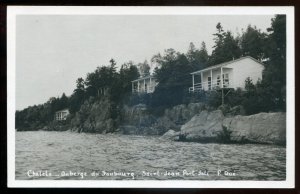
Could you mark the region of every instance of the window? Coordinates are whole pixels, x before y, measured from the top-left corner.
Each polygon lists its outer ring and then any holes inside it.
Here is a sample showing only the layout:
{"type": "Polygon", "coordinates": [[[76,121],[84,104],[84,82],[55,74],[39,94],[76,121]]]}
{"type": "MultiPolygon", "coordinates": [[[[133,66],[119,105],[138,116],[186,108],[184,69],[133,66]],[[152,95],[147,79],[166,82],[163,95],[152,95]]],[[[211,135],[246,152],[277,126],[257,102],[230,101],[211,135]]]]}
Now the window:
{"type": "Polygon", "coordinates": [[[220,80],[220,75],[217,75],[217,86],[220,86],[221,78],[220,80]]]}
{"type": "Polygon", "coordinates": [[[223,75],[223,87],[228,87],[229,85],[229,77],[228,73],[224,74],[223,75]]]}

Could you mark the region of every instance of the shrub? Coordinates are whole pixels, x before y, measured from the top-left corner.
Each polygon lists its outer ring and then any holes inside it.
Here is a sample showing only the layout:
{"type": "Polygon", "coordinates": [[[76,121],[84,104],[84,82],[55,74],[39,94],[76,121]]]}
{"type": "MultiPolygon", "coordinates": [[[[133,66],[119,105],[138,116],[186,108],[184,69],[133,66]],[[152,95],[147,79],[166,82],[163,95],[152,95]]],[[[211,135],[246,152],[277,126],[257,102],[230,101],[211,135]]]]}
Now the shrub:
{"type": "Polygon", "coordinates": [[[223,130],[219,133],[218,138],[221,143],[231,143],[231,133],[232,133],[231,131],[227,129],[227,127],[223,125],[222,128],[223,130]]]}

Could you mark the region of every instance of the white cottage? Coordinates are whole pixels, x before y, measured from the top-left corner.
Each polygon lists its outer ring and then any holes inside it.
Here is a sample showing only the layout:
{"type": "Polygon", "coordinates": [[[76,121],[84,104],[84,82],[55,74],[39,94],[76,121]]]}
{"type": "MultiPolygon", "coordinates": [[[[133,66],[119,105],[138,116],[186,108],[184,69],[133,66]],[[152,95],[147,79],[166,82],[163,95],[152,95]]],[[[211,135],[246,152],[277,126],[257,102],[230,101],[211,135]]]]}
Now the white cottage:
{"type": "Polygon", "coordinates": [[[245,85],[245,81],[248,77],[252,79],[253,83],[256,83],[260,79],[262,79],[262,73],[264,69],[264,65],[260,62],[249,56],[245,56],[247,57],[242,57],[238,59],[216,65],[191,73],[192,77],[192,81],[193,85],[189,89],[190,92],[205,90],[205,91],[210,90],[224,88],[232,88],[236,89],[239,88],[244,89],[245,85]]]}
{"type": "Polygon", "coordinates": [[[153,93],[157,84],[158,84],[155,78],[156,77],[150,76],[145,76],[147,77],[142,77],[138,79],[132,81],[132,93],[153,93]]]}
{"type": "Polygon", "coordinates": [[[69,110],[68,109],[64,109],[62,110],[58,110],[60,111],[55,112],[55,120],[59,121],[66,120],[68,115],[69,115],[69,110]]]}

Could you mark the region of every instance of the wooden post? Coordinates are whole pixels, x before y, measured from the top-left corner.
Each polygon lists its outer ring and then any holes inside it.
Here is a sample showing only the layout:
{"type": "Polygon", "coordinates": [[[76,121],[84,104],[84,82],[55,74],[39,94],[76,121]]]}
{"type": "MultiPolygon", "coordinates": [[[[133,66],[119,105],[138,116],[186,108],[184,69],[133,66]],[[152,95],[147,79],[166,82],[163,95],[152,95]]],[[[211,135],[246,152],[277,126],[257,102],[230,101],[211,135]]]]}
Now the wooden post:
{"type": "Polygon", "coordinates": [[[223,90],[225,89],[221,88],[222,94],[222,107],[224,104],[224,91],[223,90]]]}
{"type": "Polygon", "coordinates": [[[213,78],[212,69],[211,69],[210,73],[211,75],[210,88],[211,90],[212,88],[213,78]]]}
{"type": "Polygon", "coordinates": [[[194,74],[192,74],[192,79],[193,89],[193,93],[195,91],[194,80],[194,74]]]}
{"type": "Polygon", "coordinates": [[[134,93],[134,82],[132,82],[132,93],[134,93]]]}
{"type": "Polygon", "coordinates": [[[204,89],[203,84],[203,72],[201,72],[201,89],[203,90],[204,89]]]}
{"type": "Polygon", "coordinates": [[[150,88],[152,93],[154,88],[152,85],[152,80],[150,76],[150,88]]]}
{"type": "Polygon", "coordinates": [[[221,66],[221,88],[223,88],[223,68],[221,66]]]}
{"type": "Polygon", "coordinates": [[[138,81],[138,87],[137,90],[139,94],[140,83],[139,85],[139,79],[138,81]]]}

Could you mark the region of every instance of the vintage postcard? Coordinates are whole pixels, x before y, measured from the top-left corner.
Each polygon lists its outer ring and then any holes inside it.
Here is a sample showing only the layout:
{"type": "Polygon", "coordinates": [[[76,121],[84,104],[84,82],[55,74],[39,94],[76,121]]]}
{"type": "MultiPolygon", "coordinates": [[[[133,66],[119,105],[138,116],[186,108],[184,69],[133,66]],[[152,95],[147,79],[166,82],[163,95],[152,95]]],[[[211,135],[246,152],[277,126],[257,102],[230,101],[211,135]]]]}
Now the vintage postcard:
{"type": "Polygon", "coordinates": [[[294,188],[295,170],[294,55],[294,10],[293,6],[263,7],[107,7],[8,6],[7,12],[8,84],[8,187],[47,187],[152,188],[294,188]]]}

